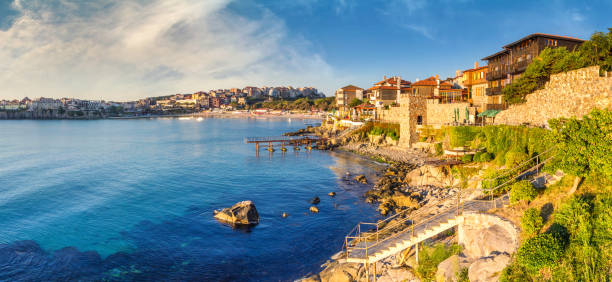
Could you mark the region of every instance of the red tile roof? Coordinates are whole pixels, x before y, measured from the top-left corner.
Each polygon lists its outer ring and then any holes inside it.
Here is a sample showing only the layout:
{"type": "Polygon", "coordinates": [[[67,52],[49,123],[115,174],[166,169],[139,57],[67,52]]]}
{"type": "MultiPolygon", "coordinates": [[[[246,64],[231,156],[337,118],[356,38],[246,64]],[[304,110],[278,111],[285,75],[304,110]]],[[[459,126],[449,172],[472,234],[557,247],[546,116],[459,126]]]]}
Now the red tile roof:
{"type": "MultiPolygon", "coordinates": [[[[388,83],[394,85],[398,84],[397,83],[397,79],[396,77],[392,77],[385,80],[375,83],[375,85],[379,85],[381,84],[388,83]]],[[[402,80],[401,79],[400,84],[411,84],[411,82],[410,81],[402,80]]]]}
{"type": "Polygon", "coordinates": [[[362,90],[364,89],[353,85],[348,85],[346,86],[341,88],[341,89],[346,90],[362,90]]]}
{"type": "MultiPolygon", "coordinates": [[[[418,81],[413,83],[412,86],[436,86],[438,85],[435,76],[434,78],[433,76],[426,79],[418,81]]],[[[445,81],[440,81],[440,86],[448,86],[448,87],[452,86],[451,84],[445,81]]]]}
{"type": "MultiPolygon", "coordinates": [[[[397,86],[396,85],[392,86],[384,86],[376,85],[378,86],[374,86],[368,89],[369,90],[381,89],[386,90],[398,90],[398,88],[397,86]]],[[[401,90],[410,89],[410,87],[409,86],[401,85],[403,86],[399,88],[401,90]]]]}

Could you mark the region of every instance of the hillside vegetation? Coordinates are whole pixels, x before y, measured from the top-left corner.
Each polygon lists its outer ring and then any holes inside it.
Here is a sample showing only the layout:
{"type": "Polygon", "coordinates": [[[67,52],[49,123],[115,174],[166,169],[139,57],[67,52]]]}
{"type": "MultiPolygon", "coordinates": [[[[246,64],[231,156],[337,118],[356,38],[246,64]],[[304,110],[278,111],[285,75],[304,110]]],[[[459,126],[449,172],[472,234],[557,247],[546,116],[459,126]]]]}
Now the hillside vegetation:
{"type": "Polygon", "coordinates": [[[540,190],[534,190],[525,184],[513,186],[511,193],[516,189],[523,196],[514,198],[512,209],[522,214],[521,221],[522,234],[524,239],[511,264],[502,272],[501,281],[611,281],[612,271],[612,112],[608,110],[595,110],[580,120],[574,118],[551,120],[550,140],[556,145],[557,155],[551,165],[564,171],[567,175],[560,183],[540,190]],[[575,176],[579,181],[571,181],[575,176]],[[576,190],[576,183],[581,184],[576,190]]]}

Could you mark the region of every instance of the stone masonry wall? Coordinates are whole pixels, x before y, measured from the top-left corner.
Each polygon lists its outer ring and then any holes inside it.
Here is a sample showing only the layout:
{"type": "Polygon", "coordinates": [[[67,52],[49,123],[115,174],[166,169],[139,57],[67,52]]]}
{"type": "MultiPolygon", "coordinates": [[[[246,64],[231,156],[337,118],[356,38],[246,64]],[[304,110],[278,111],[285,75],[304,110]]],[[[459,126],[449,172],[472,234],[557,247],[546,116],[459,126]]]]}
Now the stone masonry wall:
{"type": "Polygon", "coordinates": [[[403,110],[401,107],[391,107],[387,110],[382,110],[380,113],[380,120],[385,122],[396,123],[400,123],[402,119],[403,115],[402,116],[403,110]]]}
{"type": "Polygon", "coordinates": [[[459,109],[459,117],[461,122],[465,117],[465,109],[470,107],[469,103],[464,103],[437,104],[427,103],[427,109],[426,120],[424,120],[424,124],[431,125],[441,125],[453,123],[455,114],[455,109],[459,109]]]}
{"type": "Polygon", "coordinates": [[[546,83],[545,88],[527,95],[525,103],[511,106],[497,115],[494,120],[494,124],[500,124],[519,125],[525,123],[537,126],[546,126],[549,119],[563,117],[581,117],[587,114],[594,108],[612,108],[612,73],[607,73],[606,77],[599,77],[599,66],[593,66],[562,73],[551,75],[550,81],[546,83]]]}

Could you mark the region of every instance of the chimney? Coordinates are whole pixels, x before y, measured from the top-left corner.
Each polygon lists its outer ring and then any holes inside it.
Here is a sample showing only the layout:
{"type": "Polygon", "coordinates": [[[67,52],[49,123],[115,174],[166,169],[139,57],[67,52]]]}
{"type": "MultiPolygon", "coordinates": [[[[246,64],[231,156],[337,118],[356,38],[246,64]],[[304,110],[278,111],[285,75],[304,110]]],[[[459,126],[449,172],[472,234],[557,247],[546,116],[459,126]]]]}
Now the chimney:
{"type": "Polygon", "coordinates": [[[461,74],[461,70],[456,70],[456,77],[459,77],[461,74]]]}
{"type": "Polygon", "coordinates": [[[478,61],[477,61],[474,63],[474,67],[475,69],[479,67],[478,61]]]}
{"type": "Polygon", "coordinates": [[[387,80],[387,76],[385,75],[384,74],[384,79],[382,79],[386,81],[387,80]]]}
{"type": "Polygon", "coordinates": [[[401,77],[399,76],[397,76],[397,87],[400,88],[401,86],[401,77]]]}
{"type": "Polygon", "coordinates": [[[439,81],[439,75],[437,73],[435,77],[437,81],[438,79],[439,81]]]}

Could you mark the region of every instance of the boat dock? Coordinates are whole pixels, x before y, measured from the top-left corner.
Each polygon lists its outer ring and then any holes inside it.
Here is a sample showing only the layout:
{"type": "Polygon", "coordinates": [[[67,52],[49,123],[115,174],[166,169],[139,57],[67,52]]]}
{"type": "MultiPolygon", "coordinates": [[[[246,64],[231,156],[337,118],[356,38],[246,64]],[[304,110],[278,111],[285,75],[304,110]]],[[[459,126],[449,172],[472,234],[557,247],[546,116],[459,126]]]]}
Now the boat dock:
{"type": "Polygon", "coordinates": [[[311,150],[313,145],[321,144],[325,139],[317,136],[309,135],[302,136],[284,136],[262,137],[245,137],[245,144],[254,143],[256,146],[256,150],[258,154],[260,148],[260,144],[267,148],[268,151],[275,152],[274,145],[280,146],[281,151],[286,152],[288,146],[293,147],[294,151],[299,151],[301,145],[306,145],[306,150],[311,150]]]}

